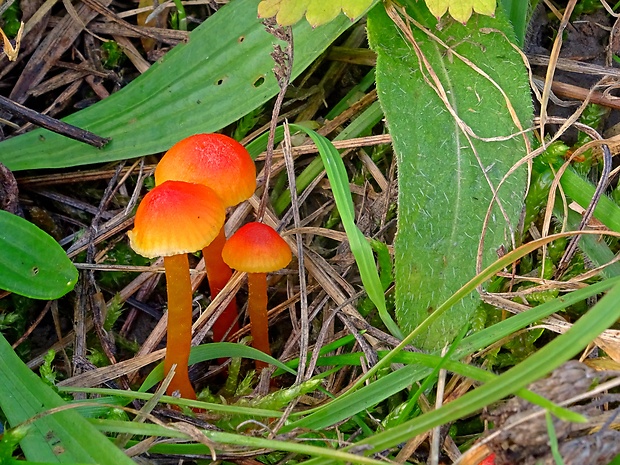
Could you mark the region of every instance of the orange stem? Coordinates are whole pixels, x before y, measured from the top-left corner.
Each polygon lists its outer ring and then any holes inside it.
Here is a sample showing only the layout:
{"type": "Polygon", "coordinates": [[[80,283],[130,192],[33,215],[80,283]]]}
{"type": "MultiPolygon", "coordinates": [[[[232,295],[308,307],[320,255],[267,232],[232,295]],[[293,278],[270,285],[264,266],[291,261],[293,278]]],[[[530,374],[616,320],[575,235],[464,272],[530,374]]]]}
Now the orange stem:
{"type": "Polygon", "coordinates": [[[168,301],[167,349],[164,364],[164,374],[168,374],[172,366],[176,363],[175,374],[166,391],[167,395],[172,395],[175,391],[179,392],[181,397],[189,399],[196,399],[196,395],[189,379],[188,370],[188,364],[191,345],[192,317],[192,294],[187,253],[172,256],[164,257],[164,264],[166,276],[168,301]]]}
{"type": "MultiPolygon", "coordinates": [[[[230,279],[232,275],[232,269],[222,260],[222,249],[226,241],[224,227],[222,227],[219,234],[213,242],[203,249],[203,255],[212,300],[221,291],[230,279]]],[[[213,342],[223,341],[227,334],[233,334],[239,330],[237,305],[234,297],[215,322],[213,326],[213,342]]]]}
{"type": "MultiPolygon", "coordinates": [[[[248,273],[248,288],[249,292],[248,303],[248,310],[251,326],[252,346],[257,349],[271,356],[268,332],[267,297],[267,284],[266,273],[248,273]]],[[[256,360],[255,363],[256,369],[260,370],[268,365],[264,362],[256,360]]]]}

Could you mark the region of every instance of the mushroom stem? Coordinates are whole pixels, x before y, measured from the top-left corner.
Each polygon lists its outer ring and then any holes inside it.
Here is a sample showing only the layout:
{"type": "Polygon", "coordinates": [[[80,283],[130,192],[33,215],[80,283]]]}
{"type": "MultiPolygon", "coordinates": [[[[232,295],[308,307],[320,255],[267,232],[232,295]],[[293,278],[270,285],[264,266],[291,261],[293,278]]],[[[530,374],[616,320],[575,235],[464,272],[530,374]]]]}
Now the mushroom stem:
{"type": "MultiPolygon", "coordinates": [[[[232,269],[222,260],[222,250],[226,241],[224,227],[222,227],[217,237],[207,246],[203,250],[203,255],[212,300],[223,289],[232,276],[232,269]]],[[[223,341],[227,334],[233,334],[239,330],[237,305],[234,297],[215,322],[213,326],[213,342],[223,341]]]]}
{"type": "Polygon", "coordinates": [[[163,257],[167,284],[168,306],[167,347],[164,363],[164,374],[168,374],[172,366],[176,364],[175,374],[166,391],[168,395],[172,395],[175,391],[179,392],[181,397],[188,399],[196,399],[196,395],[189,379],[188,370],[189,355],[191,347],[192,315],[192,293],[187,253],[163,257]]]}
{"type": "MultiPolygon", "coordinates": [[[[248,273],[248,289],[249,293],[248,302],[248,312],[251,326],[252,346],[257,349],[271,356],[268,333],[267,294],[267,282],[266,273],[248,273]]],[[[255,362],[256,369],[260,370],[268,365],[264,362],[257,360],[255,362]]]]}

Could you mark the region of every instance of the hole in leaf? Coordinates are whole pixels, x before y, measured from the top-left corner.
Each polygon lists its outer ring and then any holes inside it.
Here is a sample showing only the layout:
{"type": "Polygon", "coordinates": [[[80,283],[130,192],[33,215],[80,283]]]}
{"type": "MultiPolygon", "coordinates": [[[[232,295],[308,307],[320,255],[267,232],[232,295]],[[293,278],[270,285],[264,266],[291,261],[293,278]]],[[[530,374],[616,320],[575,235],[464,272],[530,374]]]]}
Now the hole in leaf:
{"type": "Polygon", "coordinates": [[[31,270],[32,276],[34,276],[38,275],[39,271],[39,268],[37,267],[33,267],[31,270]]]}
{"type": "Polygon", "coordinates": [[[260,76],[259,78],[254,81],[253,85],[256,89],[257,88],[263,85],[265,81],[265,80],[264,76],[260,76]]]}
{"type": "Polygon", "coordinates": [[[219,86],[223,84],[224,80],[222,77],[221,79],[219,79],[216,83],[217,86],[219,86]]]}
{"type": "Polygon", "coordinates": [[[238,43],[242,43],[245,39],[245,37],[244,36],[240,36],[238,39],[238,43]]]}

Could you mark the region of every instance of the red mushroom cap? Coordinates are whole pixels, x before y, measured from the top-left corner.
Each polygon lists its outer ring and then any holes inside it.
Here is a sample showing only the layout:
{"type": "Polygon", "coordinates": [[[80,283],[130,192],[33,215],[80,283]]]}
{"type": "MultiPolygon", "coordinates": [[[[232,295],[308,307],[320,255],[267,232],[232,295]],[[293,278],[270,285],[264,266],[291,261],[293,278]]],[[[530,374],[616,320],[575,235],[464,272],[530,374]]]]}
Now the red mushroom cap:
{"type": "Polygon", "coordinates": [[[156,187],[147,194],[138,207],[134,222],[134,229],[128,232],[131,247],[138,253],[146,257],[153,258],[197,251],[209,244],[218,234],[225,221],[225,209],[220,199],[213,190],[203,185],[177,181],[167,181],[156,187]]]}
{"type": "Polygon", "coordinates": [[[157,166],[155,173],[155,180],[157,185],[169,180],[177,180],[206,185],[215,191],[220,197],[226,207],[233,206],[251,197],[256,188],[256,168],[247,150],[239,143],[230,137],[220,134],[196,134],[180,141],[168,150],[157,166]]]}
{"type": "Polygon", "coordinates": [[[252,222],[243,226],[228,239],[222,251],[222,257],[225,263],[234,269],[251,273],[266,273],[286,267],[290,262],[292,258],[290,247],[273,228],[262,223],[252,222]]]}

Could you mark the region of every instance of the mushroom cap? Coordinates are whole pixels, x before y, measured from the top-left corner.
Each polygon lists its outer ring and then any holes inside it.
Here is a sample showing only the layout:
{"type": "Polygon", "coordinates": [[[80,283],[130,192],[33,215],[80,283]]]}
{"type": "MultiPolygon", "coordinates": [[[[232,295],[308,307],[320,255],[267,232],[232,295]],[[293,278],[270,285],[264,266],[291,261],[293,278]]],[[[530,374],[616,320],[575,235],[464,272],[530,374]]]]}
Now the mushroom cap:
{"type": "Polygon", "coordinates": [[[152,258],[198,251],[213,241],[218,234],[225,221],[225,209],[220,199],[213,190],[203,185],[177,181],[167,181],[155,187],[144,197],[137,210],[134,222],[134,229],[128,232],[131,248],[144,257],[152,258]]]}
{"type": "Polygon", "coordinates": [[[274,229],[262,223],[252,222],[243,226],[228,239],[222,251],[222,257],[225,263],[234,269],[251,273],[265,273],[278,270],[287,266],[292,258],[290,247],[274,229]]]}
{"type": "Polygon", "coordinates": [[[215,191],[222,200],[226,207],[234,206],[251,197],[256,188],[256,167],[248,152],[240,143],[229,137],[221,134],[196,134],[178,142],[166,152],[155,169],[155,180],[157,185],[169,180],[177,180],[206,185],[215,191]]]}

